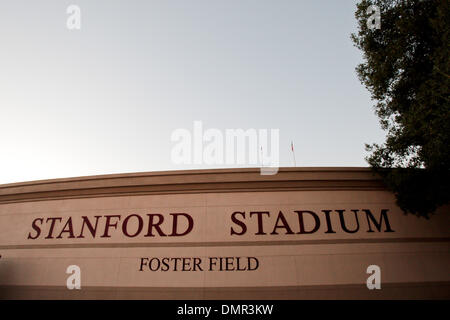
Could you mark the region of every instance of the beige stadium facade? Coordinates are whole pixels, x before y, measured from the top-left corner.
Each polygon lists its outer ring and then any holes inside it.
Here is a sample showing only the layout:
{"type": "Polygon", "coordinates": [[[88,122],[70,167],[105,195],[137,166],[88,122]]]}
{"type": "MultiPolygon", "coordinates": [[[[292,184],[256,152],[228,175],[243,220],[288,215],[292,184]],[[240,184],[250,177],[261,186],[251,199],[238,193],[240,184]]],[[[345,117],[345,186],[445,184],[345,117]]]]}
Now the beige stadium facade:
{"type": "Polygon", "coordinates": [[[49,180],[0,185],[0,298],[5,299],[435,299],[450,298],[450,250],[449,207],[443,207],[429,220],[402,213],[395,203],[395,198],[368,168],[281,168],[276,175],[261,175],[259,169],[226,169],[123,174],[49,180]],[[66,280],[72,275],[66,271],[71,264],[80,267],[81,288],[68,290],[66,280]],[[369,290],[366,283],[371,274],[367,269],[371,265],[380,266],[381,288],[369,290]]]}

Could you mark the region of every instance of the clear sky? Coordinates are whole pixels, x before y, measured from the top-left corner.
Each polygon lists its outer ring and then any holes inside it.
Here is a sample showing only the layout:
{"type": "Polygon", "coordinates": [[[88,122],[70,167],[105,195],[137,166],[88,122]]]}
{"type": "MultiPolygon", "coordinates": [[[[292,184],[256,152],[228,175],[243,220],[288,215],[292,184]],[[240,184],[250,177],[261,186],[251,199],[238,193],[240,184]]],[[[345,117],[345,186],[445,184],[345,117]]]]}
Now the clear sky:
{"type": "Polygon", "coordinates": [[[93,0],[49,1],[0,0],[0,184],[20,181],[114,173],[221,167],[228,166],[180,165],[171,161],[171,150],[175,144],[170,138],[173,131],[179,128],[192,129],[194,120],[202,121],[205,128],[230,129],[280,129],[280,166],[293,166],[290,142],[294,141],[297,166],[366,166],[364,143],[381,142],[385,139],[372,108],[370,95],[357,79],[354,67],[363,60],[361,54],[352,44],[349,35],[357,29],[354,14],[357,0],[187,0],[131,1],[93,0]],[[66,9],[72,3],[81,8],[81,30],[68,30],[66,9]]]}

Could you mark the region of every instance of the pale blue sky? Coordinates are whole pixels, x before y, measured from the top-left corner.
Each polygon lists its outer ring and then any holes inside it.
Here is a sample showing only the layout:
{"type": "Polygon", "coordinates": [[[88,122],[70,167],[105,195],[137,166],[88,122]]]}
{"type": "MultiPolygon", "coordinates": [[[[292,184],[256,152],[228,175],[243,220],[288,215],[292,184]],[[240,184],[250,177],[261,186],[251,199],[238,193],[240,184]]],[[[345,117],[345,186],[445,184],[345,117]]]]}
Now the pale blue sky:
{"type": "Polygon", "coordinates": [[[383,142],[384,135],[373,112],[369,94],[357,79],[354,68],[362,59],[361,54],[351,43],[349,35],[357,29],[354,15],[356,0],[319,0],[241,0],[80,1],[44,1],[0,0],[0,183],[111,173],[210,168],[206,165],[177,165],[171,162],[171,133],[178,128],[192,129],[194,120],[202,120],[205,128],[280,129],[280,166],[293,166],[289,141],[294,140],[297,166],[366,166],[364,142],[383,142]],[[66,9],[71,3],[81,7],[81,31],[69,31],[66,27],[66,9]]]}

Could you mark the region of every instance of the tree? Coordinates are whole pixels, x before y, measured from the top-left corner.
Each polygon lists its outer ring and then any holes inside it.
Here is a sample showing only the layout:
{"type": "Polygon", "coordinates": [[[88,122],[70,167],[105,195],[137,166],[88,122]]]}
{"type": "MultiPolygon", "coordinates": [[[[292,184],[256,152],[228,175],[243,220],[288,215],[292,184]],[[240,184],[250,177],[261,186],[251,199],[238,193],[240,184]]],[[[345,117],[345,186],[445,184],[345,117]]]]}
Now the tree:
{"type": "Polygon", "coordinates": [[[426,217],[435,212],[438,207],[449,203],[450,187],[450,151],[449,54],[449,33],[450,9],[448,0],[362,0],[357,6],[355,14],[358,24],[358,32],[351,35],[354,45],[362,51],[364,62],[355,68],[359,78],[371,94],[372,100],[376,100],[375,112],[379,118],[381,126],[386,132],[386,141],[382,144],[366,144],[366,150],[371,153],[366,159],[376,173],[380,174],[389,189],[396,195],[397,203],[404,212],[426,217]],[[380,9],[381,23],[379,30],[366,23],[372,13],[366,11],[372,4],[380,9]]]}

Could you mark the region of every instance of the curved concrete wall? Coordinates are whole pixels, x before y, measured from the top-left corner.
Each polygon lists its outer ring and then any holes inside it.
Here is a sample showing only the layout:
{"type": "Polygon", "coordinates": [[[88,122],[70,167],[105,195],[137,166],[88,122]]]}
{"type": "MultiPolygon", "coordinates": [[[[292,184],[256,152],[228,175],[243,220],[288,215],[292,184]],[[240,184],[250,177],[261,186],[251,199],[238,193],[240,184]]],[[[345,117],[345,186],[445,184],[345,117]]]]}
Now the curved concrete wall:
{"type": "Polygon", "coordinates": [[[395,197],[383,188],[381,181],[365,168],[282,168],[276,176],[259,175],[259,169],[183,171],[110,175],[0,185],[0,298],[48,298],[229,299],[430,298],[450,298],[449,207],[442,208],[430,221],[403,214],[395,204],[395,197]],[[381,289],[368,290],[366,283],[370,264],[379,266],[381,273],[381,289]],[[70,265],[80,266],[81,289],[69,290],[66,285],[70,275],[65,272],[70,265]]]}

